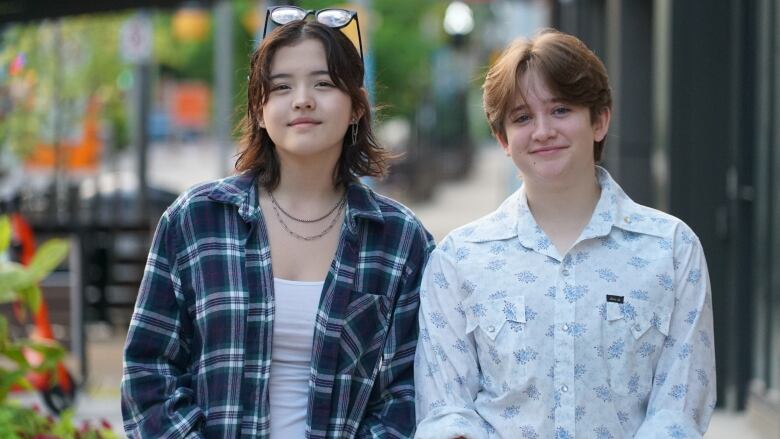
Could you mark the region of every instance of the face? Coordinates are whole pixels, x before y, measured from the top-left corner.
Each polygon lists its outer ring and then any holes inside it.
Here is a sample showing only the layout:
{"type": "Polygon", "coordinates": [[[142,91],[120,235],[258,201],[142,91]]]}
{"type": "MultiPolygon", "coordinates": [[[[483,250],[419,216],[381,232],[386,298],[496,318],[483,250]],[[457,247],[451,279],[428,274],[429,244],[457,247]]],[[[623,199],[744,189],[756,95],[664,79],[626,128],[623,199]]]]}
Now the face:
{"type": "Polygon", "coordinates": [[[592,121],[588,107],[566,103],[555,96],[542,78],[532,72],[526,74],[521,78],[520,87],[525,98],[518,96],[514,99],[514,107],[508,111],[505,120],[506,139],[498,139],[502,147],[511,158],[519,170],[524,182],[535,185],[552,188],[570,185],[585,184],[594,179],[594,170],[595,162],[593,157],[594,141],[601,141],[606,135],[611,114],[607,108],[592,121]]]}
{"type": "Polygon", "coordinates": [[[281,161],[310,161],[335,164],[341,153],[343,139],[353,116],[350,96],[336,87],[329,74],[323,45],[320,41],[313,39],[305,39],[293,45],[279,48],[274,55],[270,64],[271,84],[267,101],[263,106],[261,126],[266,129],[276,148],[281,161]]]}

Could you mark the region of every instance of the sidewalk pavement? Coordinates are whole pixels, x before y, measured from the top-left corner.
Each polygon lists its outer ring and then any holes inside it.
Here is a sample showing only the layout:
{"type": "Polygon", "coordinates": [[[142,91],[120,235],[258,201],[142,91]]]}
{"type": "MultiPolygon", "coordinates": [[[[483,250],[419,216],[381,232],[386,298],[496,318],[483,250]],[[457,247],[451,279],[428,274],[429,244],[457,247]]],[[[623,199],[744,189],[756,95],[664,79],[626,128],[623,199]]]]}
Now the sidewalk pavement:
{"type": "MultiPolygon", "coordinates": [[[[432,200],[424,203],[409,203],[409,207],[413,209],[438,242],[452,229],[487,214],[497,207],[507,194],[514,168],[497,146],[485,146],[475,155],[474,169],[465,179],[443,185],[438,188],[432,200]]],[[[117,432],[122,432],[119,387],[122,369],[122,350],[125,334],[123,330],[112,331],[103,329],[89,332],[87,347],[89,370],[88,381],[77,402],[75,419],[79,422],[83,420],[97,421],[104,419],[111,423],[117,432]]],[[[155,159],[150,161],[150,182],[157,181],[174,190],[181,190],[199,181],[217,177],[216,148],[209,148],[207,144],[194,146],[157,147],[153,153],[155,159]],[[176,169],[193,169],[192,173],[173,179],[171,169],[171,163],[178,163],[176,169]],[[189,160],[186,166],[180,166],[182,160],[189,160]]],[[[752,430],[744,413],[716,411],[705,439],[764,439],[752,430]]],[[[17,398],[28,404],[37,403],[42,406],[36,394],[27,394],[17,398]]]]}

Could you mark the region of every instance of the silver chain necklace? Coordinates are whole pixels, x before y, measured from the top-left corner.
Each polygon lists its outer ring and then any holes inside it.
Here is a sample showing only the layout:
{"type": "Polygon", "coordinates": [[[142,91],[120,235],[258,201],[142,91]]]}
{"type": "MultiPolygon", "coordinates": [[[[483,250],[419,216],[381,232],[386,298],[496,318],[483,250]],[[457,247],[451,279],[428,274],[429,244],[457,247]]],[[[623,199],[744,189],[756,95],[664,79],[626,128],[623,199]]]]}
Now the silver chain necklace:
{"type": "Polygon", "coordinates": [[[271,199],[273,206],[282,212],[286,216],[291,219],[298,222],[305,223],[313,223],[321,221],[325,219],[331,215],[342,203],[346,197],[346,191],[342,198],[338,200],[336,204],[327,213],[320,217],[315,219],[304,219],[298,218],[292,215],[282,208],[273,195],[269,190],[269,195],[271,199]]]}
{"type": "Polygon", "coordinates": [[[318,234],[307,236],[301,235],[293,231],[289,227],[284,221],[279,211],[281,208],[273,200],[273,196],[271,196],[272,200],[272,207],[279,222],[286,232],[297,239],[305,241],[313,241],[323,237],[332,229],[341,217],[341,213],[346,205],[346,197],[343,197],[336,206],[336,214],[326,228],[318,234]]]}

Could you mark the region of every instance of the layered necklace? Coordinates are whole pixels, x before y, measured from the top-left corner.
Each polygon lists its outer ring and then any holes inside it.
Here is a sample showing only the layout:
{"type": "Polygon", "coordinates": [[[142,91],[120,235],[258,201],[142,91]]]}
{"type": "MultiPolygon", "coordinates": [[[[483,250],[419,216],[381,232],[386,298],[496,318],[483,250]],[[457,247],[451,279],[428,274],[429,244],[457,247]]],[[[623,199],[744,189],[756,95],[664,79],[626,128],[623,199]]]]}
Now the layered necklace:
{"type": "Polygon", "coordinates": [[[296,217],[292,215],[281,207],[271,192],[269,190],[269,195],[272,203],[272,207],[279,222],[284,230],[289,234],[297,239],[305,241],[313,241],[321,238],[330,232],[337,223],[346,204],[346,192],[328,212],[319,218],[309,219],[304,219],[296,217]],[[333,217],[324,230],[316,234],[307,236],[298,233],[292,230],[284,220],[282,214],[292,220],[301,223],[315,223],[323,221],[332,215],[333,217]]]}

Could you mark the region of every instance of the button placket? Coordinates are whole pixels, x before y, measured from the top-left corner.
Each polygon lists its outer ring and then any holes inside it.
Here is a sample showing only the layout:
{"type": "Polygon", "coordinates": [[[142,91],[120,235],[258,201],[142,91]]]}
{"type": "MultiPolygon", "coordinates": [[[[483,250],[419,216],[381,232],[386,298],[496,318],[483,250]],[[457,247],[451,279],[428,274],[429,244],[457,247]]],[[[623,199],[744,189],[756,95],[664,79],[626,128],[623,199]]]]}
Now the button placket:
{"type": "Polygon", "coordinates": [[[556,409],[555,426],[568,430],[574,429],[575,413],[574,387],[569,387],[574,385],[575,347],[574,349],[575,340],[571,333],[572,323],[576,321],[576,303],[568,301],[562,293],[567,286],[574,286],[576,275],[572,254],[565,254],[559,267],[557,283],[562,294],[556,294],[555,301],[555,323],[557,330],[554,339],[555,366],[553,379],[556,393],[561,397],[561,406],[556,409]]]}

